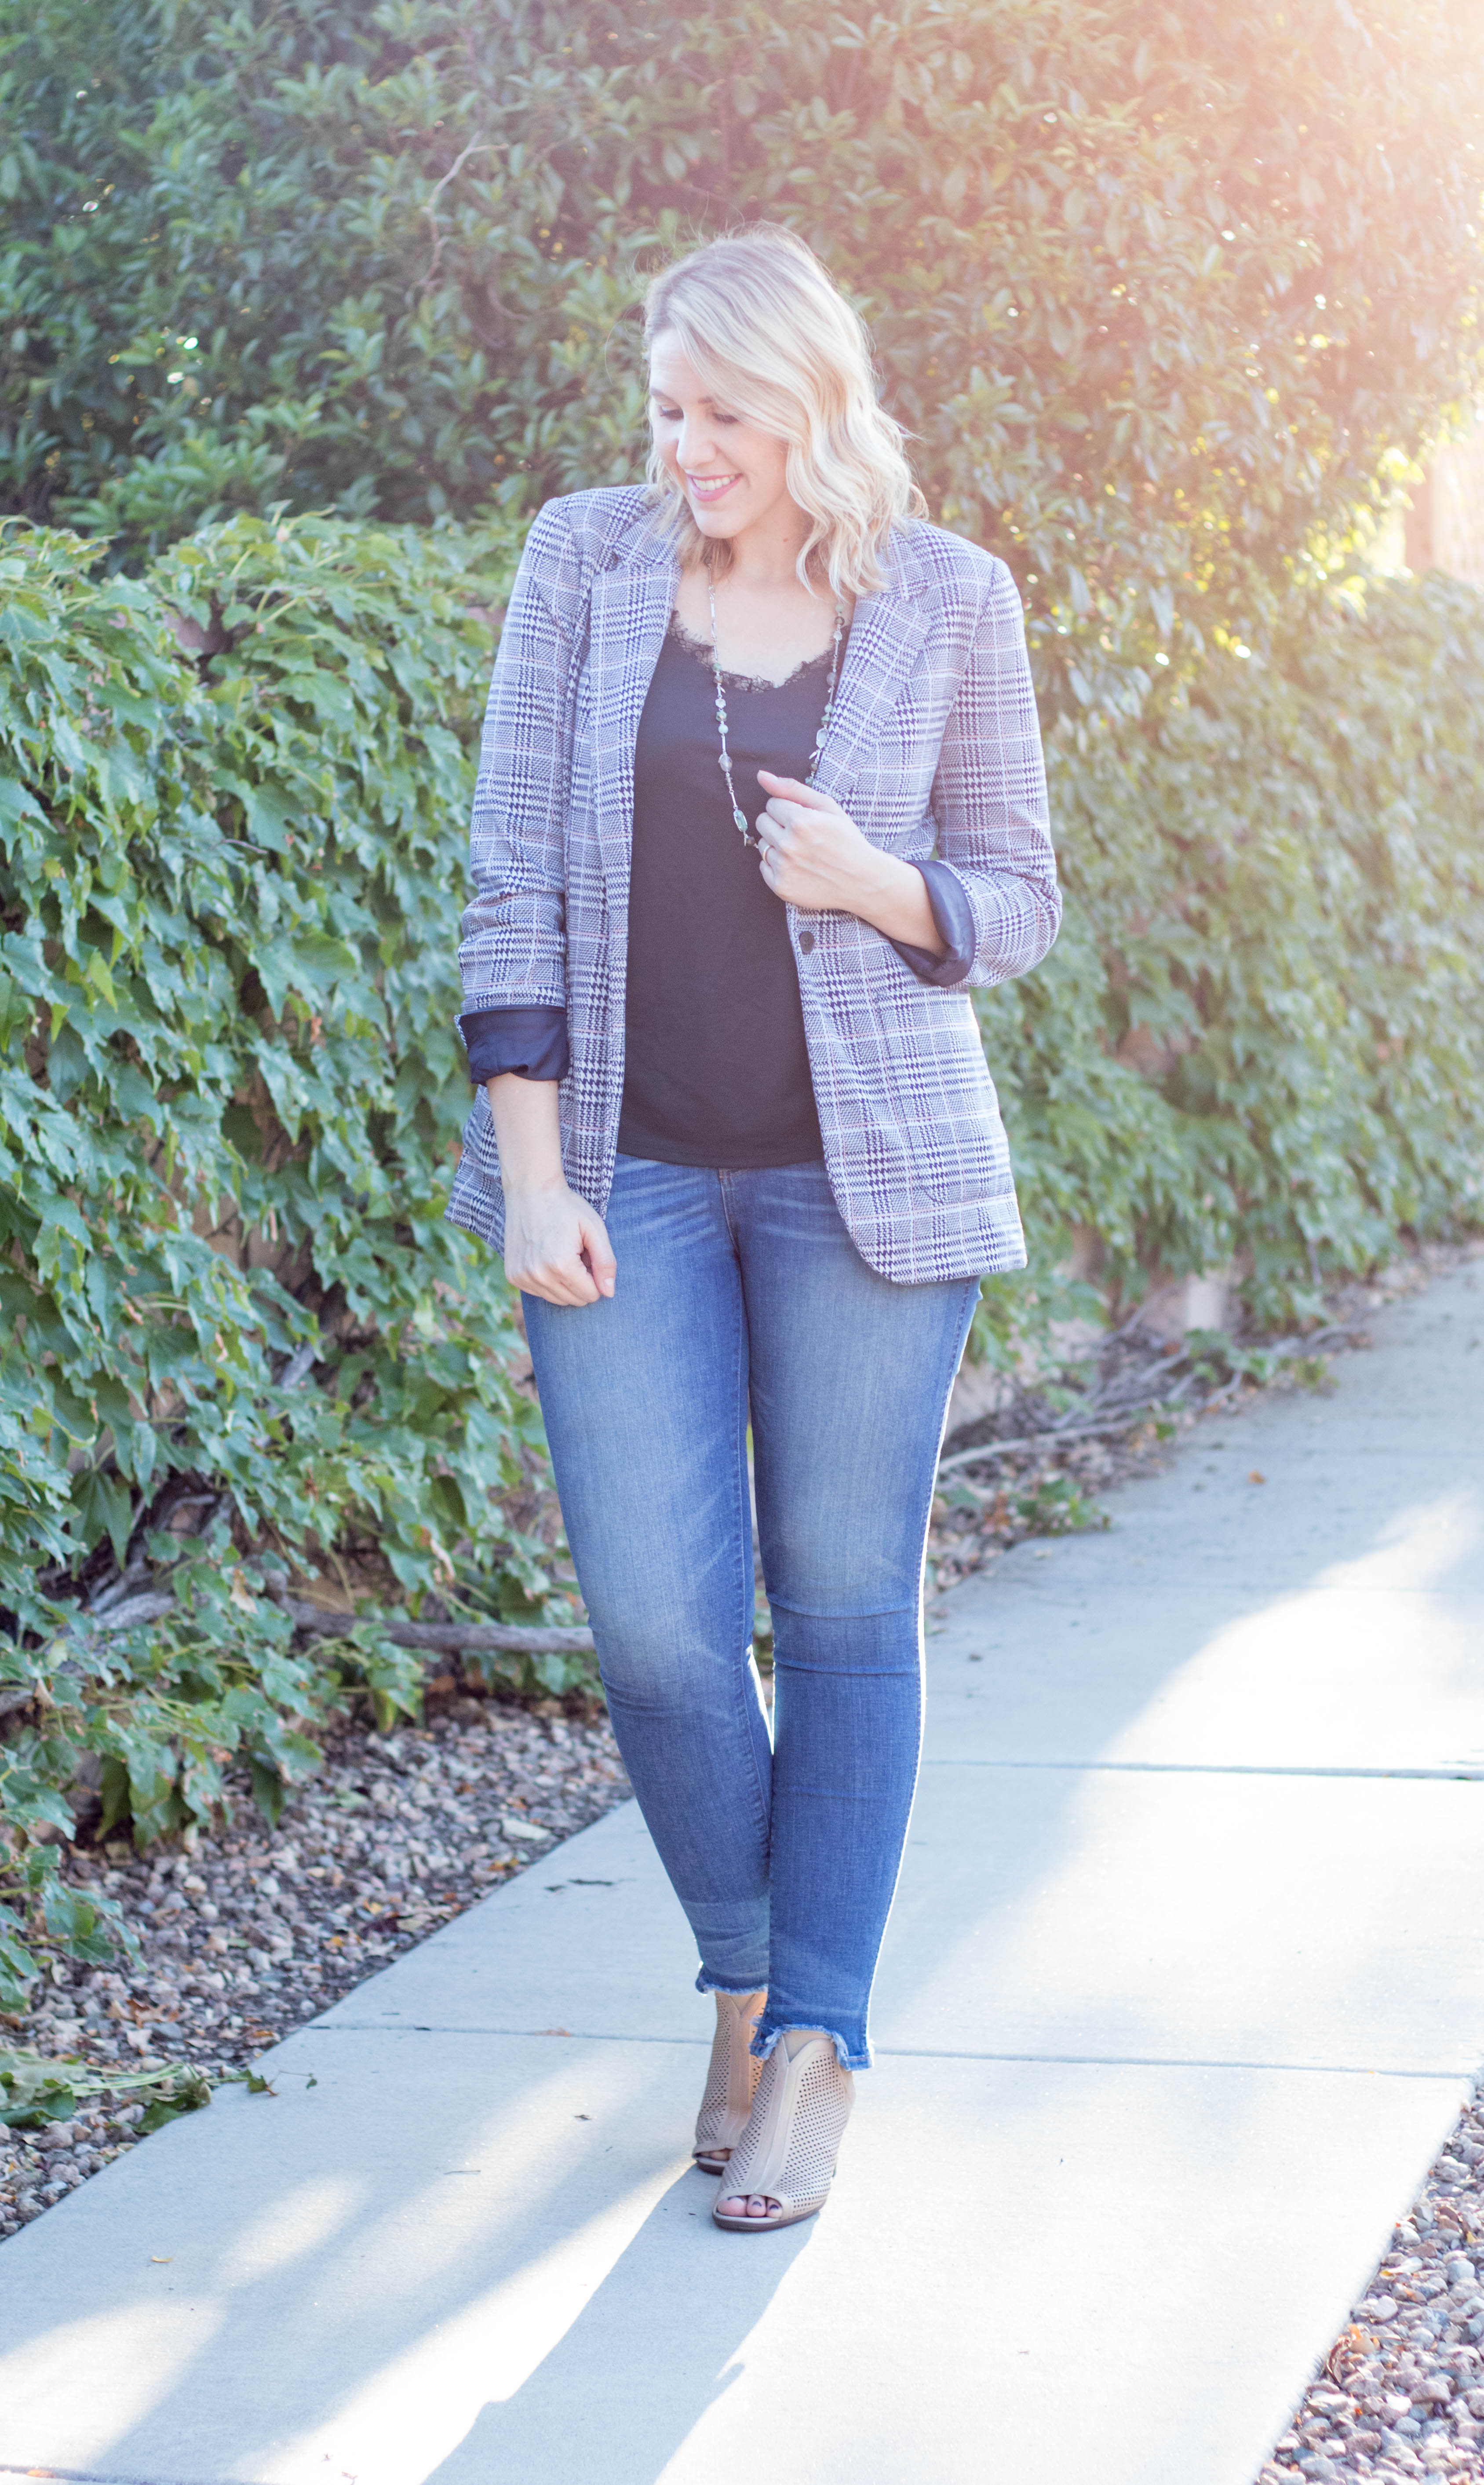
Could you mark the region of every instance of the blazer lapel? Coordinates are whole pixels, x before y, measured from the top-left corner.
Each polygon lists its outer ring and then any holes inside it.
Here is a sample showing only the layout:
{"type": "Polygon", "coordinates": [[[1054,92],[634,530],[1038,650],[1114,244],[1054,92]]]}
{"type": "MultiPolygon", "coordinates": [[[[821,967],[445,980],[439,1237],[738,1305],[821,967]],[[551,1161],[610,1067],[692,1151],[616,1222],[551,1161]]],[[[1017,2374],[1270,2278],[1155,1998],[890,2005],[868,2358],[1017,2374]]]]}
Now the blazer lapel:
{"type": "MultiPolygon", "coordinates": [[[[590,662],[594,731],[594,777],[604,878],[616,918],[626,919],[632,847],[635,750],[639,722],[668,627],[677,583],[677,562],[668,543],[646,523],[611,564],[595,573],[591,585],[590,662]]],[[[898,696],[926,635],[926,621],[896,579],[858,604],[816,782],[841,800],[862,753],[898,696]]]]}
{"type": "Polygon", "coordinates": [[[635,750],[639,721],[666,634],[675,591],[676,568],[673,558],[640,547],[638,558],[624,559],[594,576],[591,588],[590,664],[594,729],[594,775],[603,872],[614,909],[620,920],[626,915],[632,843],[635,750]]]}
{"type": "Polygon", "coordinates": [[[898,586],[892,584],[857,604],[835,707],[815,779],[821,789],[841,800],[861,754],[898,696],[926,633],[926,621],[898,586]]]}

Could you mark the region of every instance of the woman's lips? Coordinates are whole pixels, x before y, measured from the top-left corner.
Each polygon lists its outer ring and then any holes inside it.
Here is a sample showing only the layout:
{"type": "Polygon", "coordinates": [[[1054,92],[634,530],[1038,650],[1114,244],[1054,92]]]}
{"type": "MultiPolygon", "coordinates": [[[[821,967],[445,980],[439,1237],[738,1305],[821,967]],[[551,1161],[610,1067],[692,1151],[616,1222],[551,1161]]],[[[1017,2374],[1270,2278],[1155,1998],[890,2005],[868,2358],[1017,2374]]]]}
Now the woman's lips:
{"type": "Polygon", "coordinates": [[[701,478],[691,476],[686,477],[687,487],[695,499],[709,505],[720,499],[741,478],[738,475],[733,474],[719,478],[701,478]]]}

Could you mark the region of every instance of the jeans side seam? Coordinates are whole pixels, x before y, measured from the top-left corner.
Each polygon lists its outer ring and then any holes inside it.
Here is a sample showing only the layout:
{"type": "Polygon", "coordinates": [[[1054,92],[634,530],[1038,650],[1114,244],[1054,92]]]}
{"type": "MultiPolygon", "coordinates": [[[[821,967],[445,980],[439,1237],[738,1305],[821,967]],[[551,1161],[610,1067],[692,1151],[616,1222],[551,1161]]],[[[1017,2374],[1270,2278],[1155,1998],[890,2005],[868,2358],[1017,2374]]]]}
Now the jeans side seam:
{"type": "Polygon", "coordinates": [[[869,2003],[886,1929],[893,1911],[905,1863],[907,1843],[920,1781],[925,1718],[925,1648],[921,1622],[932,1499],[936,1488],[938,1463],[953,1387],[981,1284],[977,1278],[965,1282],[966,1304],[959,1331],[958,1351],[948,1368],[942,1388],[940,1418],[936,1436],[937,1448],[926,1480],[926,1488],[920,1505],[921,1516],[921,1545],[917,1604],[918,1622],[918,1746],[914,1763],[912,1789],[905,1818],[896,1870],[866,1982],[866,2065],[870,2062],[869,2003]]]}
{"type": "MultiPolygon", "coordinates": [[[[735,1350],[735,1369],[738,1408],[744,1419],[739,1425],[734,1474],[737,1520],[732,1536],[738,1563],[738,1618],[744,1632],[742,1646],[750,1652],[753,1647],[755,1603],[753,1570],[756,1562],[746,1443],[748,1400],[747,1374],[744,1364],[747,1341],[745,1303],[739,1287],[735,1350]]],[[[735,1678],[735,1696],[752,1765],[754,1798],[765,1854],[771,1875],[771,1790],[761,1783],[749,1701],[755,1697],[751,1679],[752,1668],[738,1665],[735,1678]]]]}

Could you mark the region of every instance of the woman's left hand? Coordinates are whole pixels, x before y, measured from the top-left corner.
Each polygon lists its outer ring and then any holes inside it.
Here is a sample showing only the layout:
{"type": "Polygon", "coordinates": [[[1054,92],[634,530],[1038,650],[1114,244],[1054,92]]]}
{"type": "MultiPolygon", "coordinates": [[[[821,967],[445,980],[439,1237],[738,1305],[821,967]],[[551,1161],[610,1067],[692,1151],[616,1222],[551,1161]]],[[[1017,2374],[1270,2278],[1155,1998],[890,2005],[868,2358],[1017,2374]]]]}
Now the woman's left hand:
{"type": "Polygon", "coordinates": [[[756,823],[762,875],[769,888],[785,903],[809,910],[838,910],[852,914],[888,935],[943,954],[944,944],[933,917],[922,875],[908,863],[872,846],[834,798],[802,782],[758,770],[758,779],[770,798],[756,823]]]}
{"type": "Polygon", "coordinates": [[[895,861],[872,846],[834,798],[804,783],[760,770],[757,778],[770,798],[756,824],[762,875],[769,888],[784,902],[811,910],[838,909],[862,915],[863,900],[886,891],[895,861]]]}

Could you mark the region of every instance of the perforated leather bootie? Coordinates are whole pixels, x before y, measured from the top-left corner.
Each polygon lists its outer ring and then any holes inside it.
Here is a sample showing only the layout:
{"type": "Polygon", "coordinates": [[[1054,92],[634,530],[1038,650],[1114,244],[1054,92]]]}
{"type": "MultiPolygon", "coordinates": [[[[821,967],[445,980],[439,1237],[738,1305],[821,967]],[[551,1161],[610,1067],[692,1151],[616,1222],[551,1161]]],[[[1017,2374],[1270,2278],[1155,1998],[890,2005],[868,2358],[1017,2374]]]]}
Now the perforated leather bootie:
{"type": "Polygon", "coordinates": [[[727,2167],[713,2219],[720,2227],[732,2232],[774,2231],[815,2214],[825,2201],[835,2171],[838,2145],[854,2101],[853,2074],[839,2064],[833,2038],[817,2033],[791,2031],[774,2048],[764,2064],[747,2127],[727,2167]],[[762,2196],[776,2204],[761,2218],[724,2212],[720,2199],[762,2196]]]}
{"type": "Polygon", "coordinates": [[[704,2172],[721,2176],[746,2127],[763,2064],[749,2052],[753,2034],[766,1998],[765,1989],[744,1996],[716,1991],[717,2020],[706,2085],[696,2127],[694,2159],[704,2172]]]}

